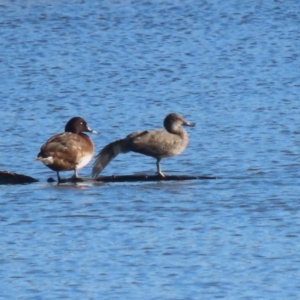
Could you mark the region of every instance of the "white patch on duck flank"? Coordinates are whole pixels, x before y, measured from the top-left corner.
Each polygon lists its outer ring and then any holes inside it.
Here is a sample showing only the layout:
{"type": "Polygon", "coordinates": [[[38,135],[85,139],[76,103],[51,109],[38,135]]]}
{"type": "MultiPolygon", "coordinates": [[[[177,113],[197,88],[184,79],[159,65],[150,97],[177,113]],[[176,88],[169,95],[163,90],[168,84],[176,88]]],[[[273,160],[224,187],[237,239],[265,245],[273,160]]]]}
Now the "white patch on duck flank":
{"type": "Polygon", "coordinates": [[[41,160],[45,165],[49,165],[53,164],[53,157],[51,156],[44,158],[39,158],[39,160],[41,160]]]}
{"type": "Polygon", "coordinates": [[[80,169],[86,166],[91,160],[93,156],[93,154],[89,155],[85,155],[78,164],[76,168],[76,169],[80,169]]]}

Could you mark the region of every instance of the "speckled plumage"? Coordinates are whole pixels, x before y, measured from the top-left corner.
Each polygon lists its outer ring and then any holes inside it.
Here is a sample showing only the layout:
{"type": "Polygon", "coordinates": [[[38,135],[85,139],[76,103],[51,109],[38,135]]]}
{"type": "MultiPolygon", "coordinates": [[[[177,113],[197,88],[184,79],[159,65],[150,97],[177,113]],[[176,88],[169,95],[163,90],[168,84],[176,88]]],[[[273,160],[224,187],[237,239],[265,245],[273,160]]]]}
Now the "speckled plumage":
{"type": "Polygon", "coordinates": [[[83,131],[94,132],[93,130],[88,127],[86,121],[80,117],[75,117],[70,119],[65,128],[65,132],[53,136],[47,140],[45,144],[41,147],[40,151],[36,159],[41,161],[50,169],[57,172],[57,178],[60,182],[59,172],[62,171],[74,170],[74,177],[78,178],[77,170],[82,168],[88,164],[92,158],[94,153],[94,146],[92,141],[89,136],[83,133],[83,131]]]}

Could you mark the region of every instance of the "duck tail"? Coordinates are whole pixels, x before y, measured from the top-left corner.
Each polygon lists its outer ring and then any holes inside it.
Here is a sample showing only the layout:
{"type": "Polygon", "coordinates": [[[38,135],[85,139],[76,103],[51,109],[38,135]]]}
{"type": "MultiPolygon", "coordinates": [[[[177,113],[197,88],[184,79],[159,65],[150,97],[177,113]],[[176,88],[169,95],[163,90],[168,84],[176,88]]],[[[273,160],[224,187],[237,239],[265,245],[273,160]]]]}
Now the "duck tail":
{"type": "Polygon", "coordinates": [[[110,143],[103,148],[96,157],[96,159],[93,165],[92,174],[92,178],[96,178],[101,172],[110,162],[112,160],[119,154],[128,152],[126,145],[127,145],[126,140],[127,139],[121,139],[110,143]]]}

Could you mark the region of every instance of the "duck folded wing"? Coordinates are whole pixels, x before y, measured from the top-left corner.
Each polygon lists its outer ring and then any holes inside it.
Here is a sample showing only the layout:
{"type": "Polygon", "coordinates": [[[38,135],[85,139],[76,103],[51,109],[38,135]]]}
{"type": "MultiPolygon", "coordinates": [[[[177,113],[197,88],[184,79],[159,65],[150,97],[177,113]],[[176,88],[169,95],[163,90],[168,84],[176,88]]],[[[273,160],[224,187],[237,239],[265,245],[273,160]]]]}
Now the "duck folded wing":
{"type": "MultiPolygon", "coordinates": [[[[40,153],[37,155],[40,157],[45,157],[43,158],[51,157],[58,160],[65,160],[67,164],[75,164],[79,162],[79,158],[83,155],[83,149],[80,143],[80,136],[74,135],[70,138],[66,139],[66,134],[71,135],[73,133],[63,133],[52,138],[48,140],[46,144],[42,147],[40,153]]],[[[60,162],[57,163],[60,164],[60,162]]]]}
{"type": "Polygon", "coordinates": [[[164,157],[172,156],[174,151],[179,150],[178,148],[183,148],[182,141],[180,138],[174,135],[172,139],[169,138],[170,133],[169,133],[164,130],[157,130],[153,131],[149,130],[150,131],[146,131],[139,135],[134,137],[131,141],[131,151],[140,153],[145,155],[159,158],[159,157],[163,158],[164,157]]]}

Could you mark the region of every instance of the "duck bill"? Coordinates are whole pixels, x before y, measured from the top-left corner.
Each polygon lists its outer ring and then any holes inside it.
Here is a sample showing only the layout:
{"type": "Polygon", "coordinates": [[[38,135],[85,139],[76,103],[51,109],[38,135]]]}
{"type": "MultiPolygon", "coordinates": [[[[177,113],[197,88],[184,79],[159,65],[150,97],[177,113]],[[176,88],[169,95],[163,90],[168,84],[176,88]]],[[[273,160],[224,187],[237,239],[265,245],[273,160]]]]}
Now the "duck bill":
{"type": "Polygon", "coordinates": [[[98,132],[94,130],[89,127],[86,127],[88,128],[84,131],[90,132],[96,134],[98,134],[98,132]]]}
{"type": "Polygon", "coordinates": [[[196,124],[195,122],[190,122],[184,121],[186,122],[182,124],[186,126],[194,127],[196,124]]]}

